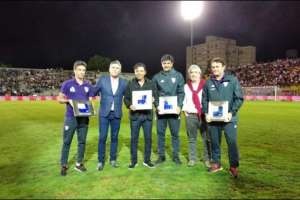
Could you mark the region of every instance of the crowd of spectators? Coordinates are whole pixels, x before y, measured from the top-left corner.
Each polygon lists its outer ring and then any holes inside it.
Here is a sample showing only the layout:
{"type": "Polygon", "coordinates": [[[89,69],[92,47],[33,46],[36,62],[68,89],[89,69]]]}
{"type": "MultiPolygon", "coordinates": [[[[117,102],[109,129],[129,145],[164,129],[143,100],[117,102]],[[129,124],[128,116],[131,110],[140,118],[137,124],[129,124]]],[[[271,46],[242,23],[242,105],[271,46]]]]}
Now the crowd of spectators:
{"type": "MultiPolygon", "coordinates": [[[[16,68],[0,68],[0,96],[7,95],[17,96],[38,95],[43,93],[47,91],[49,95],[55,95],[59,89],[63,81],[72,78],[73,74],[73,70],[64,70],[61,68],[37,69],[30,69],[22,68],[24,69],[16,68]]],[[[87,72],[87,78],[93,83],[95,82],[97,74],[96,72],[87,72]]]]}
{"type": "Polygon", "coordinates": [[[240,81],[240,84],[244,87],[267,86],[284,86],[295,85],[300,84],[300,59],[279,59],[272,62],[261,63],[244,65],[236,67],[232,72],[237,76],[240,81]]]}
{"type": "MultiPolygon", "coordinates": [[[[37,69],[17,68],[0,68],[0,96],[7,95],[17,96],[40,95],[48,91],[48,95],[57,95],[62,82],[73,77],[73,70],[64,70],[61,68],[37,69]]],[[[281,86],[279,87],[294,85],[300,85],[300,59],[279,59],[271,62],[243,65],[234,68],[231,72],[236,75],[239,80],[242,87],[251,87],[274,86],[281,86]]],[[[100,72],[98,71],[87,71],[86,78],[94,85],[98,76],[99,78],[100,72]]],[[[132,78],[132,74],[123,73],[123,78],[130,79],[132,78]]],[[[262,90],[258,88],[258,92],[262,92],[262,90]]]]}

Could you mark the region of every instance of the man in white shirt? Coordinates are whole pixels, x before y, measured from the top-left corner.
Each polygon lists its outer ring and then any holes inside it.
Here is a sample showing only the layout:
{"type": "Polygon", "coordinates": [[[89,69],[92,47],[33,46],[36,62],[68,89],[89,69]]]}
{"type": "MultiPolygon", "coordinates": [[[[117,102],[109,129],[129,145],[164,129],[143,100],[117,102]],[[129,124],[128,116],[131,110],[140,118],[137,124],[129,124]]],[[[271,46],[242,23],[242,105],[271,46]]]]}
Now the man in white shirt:
{"type": "Polygon", "coordinates": [[[188,166],[195,166],[197,159],[197,139],[198,131],[200,131],[202,137],[203,147],[203,160],[206,167],[210,167],[210,163],[209,148],[207,133],[206,129],[206,125],[202,111],[201,107],[202,93],[202,89],[205,83],[205,80],[201,80],[201,68],[197,65],[191,65],[188,69],[189,80],[187,82],[184,87],[185,97],[183,103],[183,110],[185,114],[186,118],[186,124],[187,134],[189,142],[189,159],[188,166]]]}

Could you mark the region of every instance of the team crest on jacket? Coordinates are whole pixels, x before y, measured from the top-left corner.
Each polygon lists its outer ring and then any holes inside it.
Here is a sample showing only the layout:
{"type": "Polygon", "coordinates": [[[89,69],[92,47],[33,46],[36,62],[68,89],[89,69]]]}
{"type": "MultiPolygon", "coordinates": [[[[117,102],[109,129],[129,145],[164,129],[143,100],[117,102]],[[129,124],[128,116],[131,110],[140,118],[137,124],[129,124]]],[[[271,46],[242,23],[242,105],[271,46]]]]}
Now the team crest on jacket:
{"type": "Polygon", "coordinates": [[[223,82],[224,87],[227,87],[228,83],[229,82],[223,82]]]}
{"type": "Polygon", "coordinates": [[[89,92],[89,88],[85,86],[84,89],[87,94],[89,92]]]}
{"type": "Polygon", "coordinates": [[[173,84],[174,82],[175,84],[176,79],[177,78],[172,77],[171,79],[173,84]]]}
{"type": "Polygon", "coordinates": [[[215,85],[211,85],[210,91],[211,90],[212,91],[216,90],[215,85]]]}
{"type": "Polygon", "coordinates": [[[75,88],[73,86],[70,88],[70,92],[75,92],[75,88]]]}

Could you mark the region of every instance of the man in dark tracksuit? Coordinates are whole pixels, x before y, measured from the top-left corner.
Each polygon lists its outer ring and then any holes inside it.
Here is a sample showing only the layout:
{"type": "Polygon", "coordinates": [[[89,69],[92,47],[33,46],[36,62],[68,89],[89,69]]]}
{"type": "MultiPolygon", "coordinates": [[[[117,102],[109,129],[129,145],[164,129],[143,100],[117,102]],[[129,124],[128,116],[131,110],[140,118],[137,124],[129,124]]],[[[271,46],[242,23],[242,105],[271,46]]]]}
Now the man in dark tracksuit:
{"type": "Polygon", "coordinates": [[[144,132],[144,142],[145,146],[144,151],[144,160],[143,165],[152,169],[154,166],[151,161],[151,156],[152,134],[152,125],[153,113],[152,109],[150,110],[136,110],[136,109],[132,102],[132,91],[147,91],[152,90],[152,96],[150,100],[152,104],[157,98],[157,92],[156,85],[152,81],[145,77],[146,73],[146,68],[145,64],[141,63],[137,63],[134,67],[135,77],[129,82],[125,91],[124,102],[127,108],[130,109],[129,115],[130,115],[131,139],[131,144],[130,148],[131,156],[131,164],[129,165],[129,169],[135,168],[137,164],[137,152],[140,128],[142,127],[144,132]]]}
{"type": "Polygon", "coordinates": [[[202,107],[203,111],[206,115],[206,119],[208,123],[208,127],[209,133],[211,137],[212,153],[212,163],[209,172],[215,172],[219,171],[223,169],[220,162],[221,156],[221,152],[220,148],[221,142],[221,135],[223,129],[228,147],[228,153],[230,165],[230,173],[235,177],[239,176],[238,175],[237,167],[239,166],[239,156],[237,144],[237,122],[238,120],[237,113],[243,103],[243,96],[241,88],[238,79],[232,75],[225,74],[225,65],[224,61],[220,58],[214,58],[211,62],[211,67],[212,75],[210,79],[206,81],[206,83],[203,89],[202,103],[202,107]],[[208,103],[211,101],[228,101],[228,115],[224,122],[212,122],[211,118],[208,114],[208,103]]]}
{"type": "Polygon", "coordinates": [[[156,84],[158,91],[158,96],[177,96],[177,114],[168,114],[160,115],[157,111],[157,123],[158,145],[158,159],[155,164],[159,164],[165,161],[165,135],[167,124],[169,124],[169,126],[172,138],[173,156],[173,160],[177,165],[181,164],[179,156],[179,148],[180,142],[179,138],[180,118],[180,114],[183,103],[184,95],[184,79],[181,73],[173,69],[174,58],[170,55],[166,54],[161,58],[161,62],[163,70],[155,75],[152,80],[156,84]]]}

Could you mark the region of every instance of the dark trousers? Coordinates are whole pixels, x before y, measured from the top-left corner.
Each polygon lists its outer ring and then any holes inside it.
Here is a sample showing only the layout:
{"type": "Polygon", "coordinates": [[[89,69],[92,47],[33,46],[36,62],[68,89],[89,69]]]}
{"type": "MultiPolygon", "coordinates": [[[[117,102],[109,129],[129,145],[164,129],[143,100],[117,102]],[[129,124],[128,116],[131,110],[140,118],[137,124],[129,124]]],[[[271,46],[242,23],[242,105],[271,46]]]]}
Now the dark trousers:
{"type": "Polygon", "coordinates": [[[82,163],[84,158],[85,147],[87,134],[88,130],[89,118],[87,117],[68,117],[70,118],[65,118],[64,124],[63,135],[63,142],[61,154],[61,165],[67,165],[70,147],[75,131],[77,131],[77,138],[78,142],[77,153],[77,161],[78,163],[82,163]]]}
{"type": "Polygon", "coordinates": [[[159,156],[164,157],[165,155],[165,136],[167,125],[169,125],[170,130],[172,139],[173,157],[173,158],[178,157],[180,143],[179,136],[180,120],[178,115],[173,115],[167,114],[169,115],[158,115],[157,118],[157,124],[158,144],[158,154],[159,156]]]}
{"type": "Polygon", "coordinates": [[[116,160],[117,158],[118,137],[120,127],[120,123],[121,119],[114,116],[114,112],[112,110],[107,117],[100,117],[99,120],[100,127],[99,130],[98,152],[98,161],[104,163],[105,161],[106,143],[108,132],[109,126],[110,124],[111,134],[110,153],[110,161],[116,160]]]}
{"type": "Polygon", "coordinates": [[[131,149],[130,147],[131,155],[131,162],[133,163],[137,163],[137,152],[139,136],[140,129],[141,127],[143,128],[144,136],[144,162],[146,163],[150,161],[151,154],[152,136],[152,121],[148,119],[146,115],[140,115],[136,120],[132,120],[130,121],[131,129],[131,149]]]}
{"type": "Polygon", "coordinates": [[[213,123],[208,123],[208,129],[211,137],[212,155],[212,162],[220,164],[221,156],[221,148],[220,150],[221,143],[222,131],[224,130],[226,140],[228,148],[228,155],[231,168],[232,167],[238,167],[239,165],[239,154],[237,144],[237,122],[231,122],[227,123],[221,122],[211,122],[213,123]]]}

